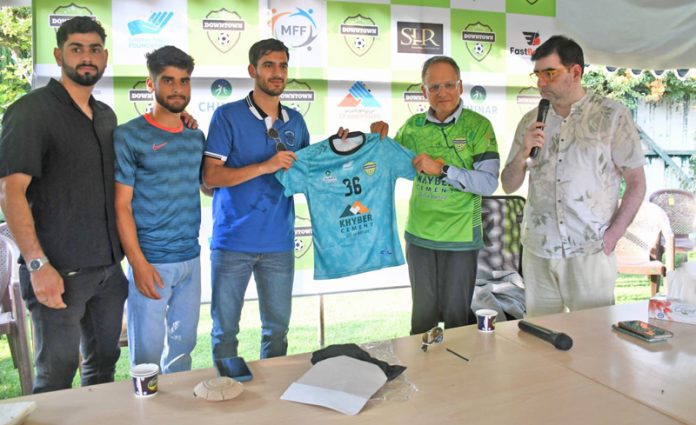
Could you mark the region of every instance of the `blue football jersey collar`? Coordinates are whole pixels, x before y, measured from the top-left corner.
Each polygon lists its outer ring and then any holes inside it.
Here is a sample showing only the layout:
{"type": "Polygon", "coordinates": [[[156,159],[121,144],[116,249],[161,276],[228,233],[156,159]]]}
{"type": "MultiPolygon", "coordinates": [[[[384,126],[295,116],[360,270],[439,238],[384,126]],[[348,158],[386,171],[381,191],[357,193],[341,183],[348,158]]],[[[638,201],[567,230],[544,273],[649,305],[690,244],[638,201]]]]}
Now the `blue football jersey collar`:
{"type": "Polygon", "coordinates": [[[338,135],[333,135],[328,139],[328,143],[332,151],[337,154],[346,156],[353,154],[359,150],[365,145],[366,139],[365,134],[359,131],[349,132],[344,142],[338,135]]]}
{"type": "MultiPolygon", "coordinates": [[[[250,91],[246,98],[246,101],[250,111],[256,118],[265,122],[266,128],[267,130],[271,128],[273,123],[271,117],[266,114],[253,100],[253,91],[250,91]]],[[[278,118],[287,123],[289,120],[289,115],[279,102],[278,107],[278,118]]]]}

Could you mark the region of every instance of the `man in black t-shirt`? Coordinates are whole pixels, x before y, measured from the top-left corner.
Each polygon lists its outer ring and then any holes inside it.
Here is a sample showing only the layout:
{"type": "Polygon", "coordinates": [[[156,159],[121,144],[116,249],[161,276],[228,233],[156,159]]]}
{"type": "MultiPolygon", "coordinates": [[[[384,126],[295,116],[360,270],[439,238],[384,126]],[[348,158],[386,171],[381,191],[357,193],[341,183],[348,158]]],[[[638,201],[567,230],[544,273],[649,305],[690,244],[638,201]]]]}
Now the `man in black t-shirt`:
{"type": "Polygon", "coordinates": [[[5,113],[0,141],[0,205],[21,252],[20,281],[23,296],[31,313],[34,329],[37,374],[33,389],[37,393],[70,387],[77,368],[80,348],[83,359],[81,371],[82,386],[113,381],[116,362],[120,353],[118,346],[127,282],[120,266],[122,254],[116,231],[114,208],[114,157],[112,133],[116,125],[116,116],[110,108],[92,97],[92,90],[105,70],[108,54],[104,47],[105,33],[100,24],[87,17],[76,17],[63,23],[57,33],[57,47],[54,51],[56,62],[61,68],[61,77],[19,99],[5,113]]]}

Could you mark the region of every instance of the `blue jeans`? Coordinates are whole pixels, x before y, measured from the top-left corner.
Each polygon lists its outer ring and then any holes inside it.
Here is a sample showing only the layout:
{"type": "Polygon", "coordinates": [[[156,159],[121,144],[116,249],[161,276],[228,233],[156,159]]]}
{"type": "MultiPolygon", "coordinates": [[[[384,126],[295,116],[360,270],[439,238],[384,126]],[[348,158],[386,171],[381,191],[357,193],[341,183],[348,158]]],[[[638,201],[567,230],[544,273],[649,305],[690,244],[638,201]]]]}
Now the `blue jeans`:
{"type": "Polygon", "coordinates": [[[132,268],[128,271],[129,289],[127,308],[128,326],[128,341],[130,349],[130,360],[132,366],[143,363],[159,364],[163,374],[191,370],[191,353],[196,344],[200,308],[201,286],[200,256],[190,260],[174,263],[152,264],[159,274],[164,284],[164,288],[155,287],[161,298],[157,300],[146,297],[135,286],[132,268]]]}
{"type": "Polygon", "coordinates": [[[287,349],[287,336],[291,311],[292,288],[294,276],[294,251],[275,253],[247,253],[218,250],[211,250],[211,274],[212,292],[211,315],[213,320],[212,341],[213,360],[237,356],[239,324],[245,294],[252,272],[256,282],[259,301],[260,316],[262,324],[260,358],[266,358],[286,355],[287,349]]]}
{"type": "Polygon", "coordinates": [[[123,316],[123,307],[128,291],[127,281],[119,263],[109,266],[91,267],[65,271],[60,271],[63,278],[65,292],[61,295],[68,308],[62,309],[53,309],[38,303],[30,282],[30,275],[25,265],[20,266],[20,283],[23,297],[31,314],[35,347],[36,375],[32,393],[38,393],[70,388],[78,365],[80,352],[83,359],[81,367],[81,385],[86,386],[114,381],[115,365],[120,355],[118,344],[123,316]]]}

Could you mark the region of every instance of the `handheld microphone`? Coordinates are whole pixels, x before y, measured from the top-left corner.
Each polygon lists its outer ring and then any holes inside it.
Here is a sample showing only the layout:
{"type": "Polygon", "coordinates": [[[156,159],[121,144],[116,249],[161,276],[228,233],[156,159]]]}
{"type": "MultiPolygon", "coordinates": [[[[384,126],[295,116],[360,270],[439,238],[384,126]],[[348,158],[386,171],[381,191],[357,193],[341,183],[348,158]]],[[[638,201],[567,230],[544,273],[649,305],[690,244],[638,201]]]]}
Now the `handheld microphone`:
{"type": "Polygon", "coordinates": [[[518,323],[519,329],[535,336],[543,340],[552,344],[557,349],[565,351],[569,350],[573,344],[573,339],[564,333],[557,333],[543,327],[531,323],[521,319],[518,323]]]}
{"type": "MultiPolygon", "coordinates": [[[[537,122],[545,123],[550,104],[548,99],[541,99],[538,106],[537,122]]],[[[530,156],[532,159],[536,158],[539,152],[539,147],[536,146],[531,149],[530,156]]]]}

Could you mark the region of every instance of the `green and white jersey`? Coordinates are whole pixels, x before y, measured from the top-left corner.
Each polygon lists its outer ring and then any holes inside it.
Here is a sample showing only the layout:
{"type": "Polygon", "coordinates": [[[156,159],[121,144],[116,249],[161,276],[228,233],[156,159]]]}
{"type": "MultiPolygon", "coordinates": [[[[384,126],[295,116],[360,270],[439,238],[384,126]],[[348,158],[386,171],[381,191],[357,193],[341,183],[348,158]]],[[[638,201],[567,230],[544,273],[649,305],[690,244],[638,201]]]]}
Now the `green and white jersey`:
{"type": "Polygon", "coordinates": [[[497,188],[500,163],[494,131],[490,122],[480,114],[464,108],[460,105],[458,109],[442,123],[436,120],[431,112],[413,115],[400,129],[395,138],[400,144],[417,154],[426,153],[436,160],[441,158],[450,167],[445,178],[420,173],[414,180],[405,237],[409,243],[431,249],[460,251],[481,249],[483,245],[481,218],[481,196],[491,195],[497,188]]]}

